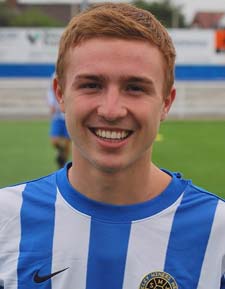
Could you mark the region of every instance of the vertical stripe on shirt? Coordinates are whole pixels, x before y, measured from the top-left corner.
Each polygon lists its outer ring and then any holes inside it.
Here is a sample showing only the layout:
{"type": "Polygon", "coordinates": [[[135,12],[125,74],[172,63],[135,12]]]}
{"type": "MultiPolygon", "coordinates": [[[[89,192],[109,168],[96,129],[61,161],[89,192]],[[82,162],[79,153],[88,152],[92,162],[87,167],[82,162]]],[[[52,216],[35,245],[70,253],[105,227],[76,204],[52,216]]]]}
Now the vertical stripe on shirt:
{"type": "Polygon", "coordinates": [[[24,190],[25,184],[21,184],[11,187],[6,188],[0,190],[0,201],[1,205],[0,212],[0,232],[1,230],[0,239],[0,286],[10,289],[17,287],[17,261],[19,254],[19,248],[21,232],[20,219],[20,214],[22,203],[22,193],[24,190]],[[5,277],[8,273],[10,271],[10,278],[5,277]]]}
{"type": "Polygon", "coordinates": [[[86,281],[87,265],[91,218],[89,216],[85,215],[74,209],[63,199],[62,195],[58,191],[55,206],[55,224],[53,248],[52,265],[52,272],[54,272],[67,268],[69,269],[52,278],[52,288],[57,289],[86,289],[86,281]]]}
{"type": "Polygon", "coordinates": [[[182,288],[197,288],[202,265],[210,234],[216,208],[218,202],[216,198],[212,198],[209,194],[193,191],[189,190],[185,193],[181,203],[176,212],[173,223],[168,246],[164,270],[173,276],[178,284],[179,289],[179,283],[182,284],[182,288]]]}
{"type": "Polygon", "coordinates": [[[224,230],[225,210],[225,205],[224,201],[219,200],[216,210],[214,220],[209,239],[207,249],[205,254],[198,286],[198,289],[203,288],[221,288],[225,289],[225,280],[223,275],[225,271],[225,264],[223,261],[223,256],[225,240],[225,235],[223,234],[224,230]]]}
{"type": "Polygon", "coordinates": [[[181,197],[174,204],[159,214],[152,216],[151,217],[141,221],[136,221],[132,222],[129,244],[128,249],[126,270],[125,271],[124,284],[123,289],[138,289],[144,276],[152,272],[159,271],[163,270],[169,237],[175,212],[181,201],[181,197]]]}
{"type": "MultiPolygon", "coordinates": [[[[37,284],[33,281],[34,274],[40,270],[39,275],[44,275],[51,274],[51,266],[52,250],[54,227],[54,208],[56,196],[56,188],[50,182],[54,183],[54,175],[41,179],[37,182],[29,182],[26,186],[23,193],[23,201],[21,211],[21,232],[20,253],[19,255],[17,272],[18,276],[18,289],[37,288],[37,284]]],[[[51,289],[51,279],[38,284],[38,288],[51,289]]]]}
{"type": "Polygon", "coordinates": [[[115,223],[107,223],[101,222],[97,220],[92,220],[88,261],[86,289],[91,289],[95,288],[102,289],[108,288],[113,289],[122,289],[126,260],[129,236],[130,234],[130,223],[119,224],[115,223]]]}

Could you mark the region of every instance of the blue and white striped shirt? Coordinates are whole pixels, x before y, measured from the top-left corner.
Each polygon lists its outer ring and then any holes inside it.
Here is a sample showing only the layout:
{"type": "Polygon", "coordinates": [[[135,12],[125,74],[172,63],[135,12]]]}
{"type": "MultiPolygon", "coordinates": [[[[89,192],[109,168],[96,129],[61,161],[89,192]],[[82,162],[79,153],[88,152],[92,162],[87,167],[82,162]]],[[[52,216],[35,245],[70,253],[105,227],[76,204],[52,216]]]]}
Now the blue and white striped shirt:
{"type": "Polygon", "coordinates": [[[172,181],[160,195],[146,202],[134,205],[124,206],[118,206],[100,203],[86,197],[75,190],[70,184],[67,178],[67,167],[48,176],[12,187],[0,189],[0,285],[5,289],[109,289],[145,289],[149,288],[178,289],[225,289],[224,275],[225,269],[225,204],[223,200],[195,186],[189,181],[182,179],[180,174],[168,172],[172,177],[172,181]]]}

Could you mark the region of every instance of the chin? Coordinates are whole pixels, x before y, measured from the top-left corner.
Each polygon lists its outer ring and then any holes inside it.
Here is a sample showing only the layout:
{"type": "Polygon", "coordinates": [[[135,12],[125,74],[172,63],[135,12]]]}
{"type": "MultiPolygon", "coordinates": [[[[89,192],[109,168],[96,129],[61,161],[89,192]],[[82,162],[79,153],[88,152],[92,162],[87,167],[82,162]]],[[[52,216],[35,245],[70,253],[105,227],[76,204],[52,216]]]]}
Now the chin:
{"type": "Polygon", "coordinates": [[[117,173],[121,171],[126,167],[121,165],[112,164],[110,165],[109,163],[105,164],[101,163],[102,164],[98,163],[95,163],[95,167],[100,171],[103,173],[109,174],[113,174],[117,173]]]}

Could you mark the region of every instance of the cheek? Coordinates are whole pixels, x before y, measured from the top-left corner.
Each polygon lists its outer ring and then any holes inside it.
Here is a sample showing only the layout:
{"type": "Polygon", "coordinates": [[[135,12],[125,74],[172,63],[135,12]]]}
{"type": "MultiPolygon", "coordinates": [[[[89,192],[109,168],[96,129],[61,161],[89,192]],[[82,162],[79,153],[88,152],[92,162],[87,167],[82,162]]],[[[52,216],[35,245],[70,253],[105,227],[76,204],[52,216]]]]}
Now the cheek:
{"type": "Polygon", "coordinates": [[[72,96],[70,95],[65,97],[65,111],[69,118],[70,117],[74,118],[76,117],[80,114],[82,113],[82,102],[78,101],[80,100],[75,97],[77,96],[72,96]]]}
{"type": "Polygon", "coordinates": [[[141,111],[141,112],[139,115],[139,120],[144,132],[145,137],[149,138],[150,141],[152,141],[156,136],[158,132],[160,126],[161,118],[161,106],[157,105],[158,106],[148,106],[146,105],[141,111]]]}
{"type": "Polygon", "coordinates": [[[142,122],[150,124],[148,125],[154,124],[159,122],[161,117],[162,111],[162,106],[160,103],[156,102],[149,103],[145,102],[140,108],[139,106],[138,116],[141,121],[142,122]]]}
{"type": "Polygon", "coordinates": [[[65,114],[68,125],[70,130],[77,130],[83,126],[85,126],[86,121],[87,121],[94,109],[93,105],[89,102],[85,101],[79,97],[69,98],[65,103],[65,108],[66,112],[65,114]]]}

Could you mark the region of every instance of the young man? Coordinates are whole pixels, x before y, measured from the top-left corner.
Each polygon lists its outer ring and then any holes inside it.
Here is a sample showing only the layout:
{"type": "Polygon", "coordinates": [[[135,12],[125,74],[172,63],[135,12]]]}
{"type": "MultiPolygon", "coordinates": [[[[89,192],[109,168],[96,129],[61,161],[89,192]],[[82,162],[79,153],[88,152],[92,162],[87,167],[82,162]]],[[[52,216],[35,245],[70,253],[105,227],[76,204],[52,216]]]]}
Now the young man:
{"type": "Polygon", "coordinates": [[[62,111],[65,112],[67,126],[72,142],[72,163],[52,175],[10,188],[6,188],[0,191],[1,206],[0,217],[0,283],[4,288],[89,289],[206,289],[224,289],[225,255],[225,203],[217,197],[193,185],[179,174],[157,168],[151,161],[152,149],[160,124],[166,117],[175,98],[174,77],[173,79],[175,52],[170,37],[160,23],[149,13],[126,4],[103,4],[84,12],[71,21],[61,38],[54,89],[62,111]]]}
{"type": "Polygon", "coordinates": [[[51,80],[51,84],[48,90],[47,95],[48,104],[50,109],[50,114],[51,118],[50,123],[50,130],[49,134],[51,143],[53,147],[56,151],[56,162],[59,168],[62,168],[68,160],[70,153],[70,138],[66,128],[65,119],[64,113],[61,112],[59,105],[56,99],[51,80]]]}

